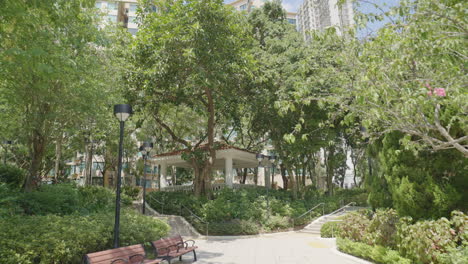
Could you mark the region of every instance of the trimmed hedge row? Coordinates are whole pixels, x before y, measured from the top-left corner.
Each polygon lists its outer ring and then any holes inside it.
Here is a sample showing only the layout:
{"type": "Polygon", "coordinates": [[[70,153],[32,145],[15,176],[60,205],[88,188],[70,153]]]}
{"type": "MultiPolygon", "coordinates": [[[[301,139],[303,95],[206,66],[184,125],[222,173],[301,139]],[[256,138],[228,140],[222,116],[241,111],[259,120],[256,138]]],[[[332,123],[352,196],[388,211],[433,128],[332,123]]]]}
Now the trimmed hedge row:
{"type": "Polygon", "coordinates": [[[358,242],[354,242],[348,239],[342,238],[337,238],[337,246],[340,251],[347,253],[351,255],[355,256],[381,264],[412,264],[411,260],[405,258],[399,255],[398,251],[392,250],[382,246],[372,246],[364,243],[358,242]]]}
{"type": "MultiPolygon", "coordinates": [[[[91,214],[87,216],[73,215],[59,216],[55,215],[35,216],[16,216],[0,218],[0,258],[2,263],[28,264],[33,263],[80,263],[85,254],[112,248],[114,216],[113,212],[91,214]]],[[[159,239],[167,235],[170,227],[160,220],[138,214],[131,210],[123,210],[121,215],[120,234],[121,246],[137,244],[159,239]]]]}

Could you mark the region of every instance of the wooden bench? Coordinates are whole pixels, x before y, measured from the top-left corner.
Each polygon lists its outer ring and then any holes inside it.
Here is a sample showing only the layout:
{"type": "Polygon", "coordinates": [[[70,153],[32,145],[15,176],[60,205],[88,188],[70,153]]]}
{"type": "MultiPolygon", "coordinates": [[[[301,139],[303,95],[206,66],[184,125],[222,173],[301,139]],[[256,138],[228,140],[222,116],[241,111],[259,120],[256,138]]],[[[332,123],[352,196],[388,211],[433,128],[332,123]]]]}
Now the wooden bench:
{"type": "Polygon", "coordinates": [[[84,263],[91,264],[152,264],[161,263],[165,259],[156,259],[152,260],[150,259],[146,259],[145,251],[143,245],[140,244],[124,247],[86,254],[84,258],[84,263]]]}
{"type": "Polygon", "coordinates": [[[182,260],[182,256],[187,253],[193,252],[194,257],[194,261],[198,261],[195,250],[199,247],[194,246],[195,242],[194,240],[188,240],[184,241],[180,235],[178,236],[170,237],[151,242],[151,243],[154,248],[156,252],[158,257],[165,258],[171,264],[171,259],[179,257],[179,260],[182,260]],[[188,242],[191,242],[191,247],[188,246],[188,242]]]}

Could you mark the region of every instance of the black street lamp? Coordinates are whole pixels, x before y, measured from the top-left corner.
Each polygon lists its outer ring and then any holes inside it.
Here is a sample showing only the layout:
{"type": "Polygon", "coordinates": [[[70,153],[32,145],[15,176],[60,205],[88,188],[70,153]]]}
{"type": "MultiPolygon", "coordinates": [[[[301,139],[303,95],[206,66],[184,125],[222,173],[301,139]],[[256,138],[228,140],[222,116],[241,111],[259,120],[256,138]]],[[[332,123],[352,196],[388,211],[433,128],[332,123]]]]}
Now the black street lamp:
{"type": "Polygon", "coordinates": [[[12,145],[12,141],[10,140],[6,140],[2,143],[5,145],[4,148],[5,153],[4,154],[4,165],[6,165],[7,159],[8,148],[6,147],[12,145]]]}
{"type": "Polygon", "coordinates": [[[120,201],[121,193],[120,195],[121,185],[122,158],[123,150],[123,144],[124,126],[125,122],[129,117],[132,113],[132,106],[125,104],[114,105],[114,114],[120,122],[120,136],[119,143],[118,166],[117,177],[116,200],[115,218],[114,231],[114,248],[119,248],[119,237],[120,215],[120,201]]]}
{"type": "MultiPolygon", "coordinates": [[[[256,154],[256,159],[257,159],[259,163],[259,168],[262,164],[262,162],[264,163],[268,162],[271,164],[272,174],[273,175],[274,175],[274,171],[276,159],[277,159],[275,155],[271,155],[271,156],[260,154],[256,154]]],[[[267,191],[267,216],[268,220],[270,216],[269,195],[269,189],[271,188],[271,184],[273,183],[269,183],[269,186],[265,186],[267,191]]],[[[268,167],[266,163],[265,168],[268,167]]]]}
{"type": "Polygon", "coordinates": [[[144,169],[144,173],[143,178],[144,176],[143,183],[143,199],[142,210],[143,216],[145,213],[145,208],[146,198],[145,200],[146,194],[146,162],[149,155],[153,147],[153,143],[151,142],[144,142],[142,146],[141,145],[140,150],[142,154],[144,159],[144,163],[143,167],[144,169]]]}

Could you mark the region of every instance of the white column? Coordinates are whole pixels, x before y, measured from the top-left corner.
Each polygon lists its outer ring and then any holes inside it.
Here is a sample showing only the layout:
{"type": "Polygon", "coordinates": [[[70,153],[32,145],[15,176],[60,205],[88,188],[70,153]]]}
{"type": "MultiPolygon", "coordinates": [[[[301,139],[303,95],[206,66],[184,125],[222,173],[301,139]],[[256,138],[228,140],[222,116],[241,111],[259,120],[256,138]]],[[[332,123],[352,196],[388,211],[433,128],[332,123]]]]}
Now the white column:
{"type": "Polygon", "coordinates": [[[166,163],[162,163],[161,165],[160,178],[160,188],[162,188],[167,187],[167,183],[166,179],[167,175],[167,165],[166,163]]]}
{"type": "Polygon", "coordinates": [[[233,161],[232,157],[226,157],[225,160],[225,182],[228,187],[232,188],[233,184],[233,161]]]}

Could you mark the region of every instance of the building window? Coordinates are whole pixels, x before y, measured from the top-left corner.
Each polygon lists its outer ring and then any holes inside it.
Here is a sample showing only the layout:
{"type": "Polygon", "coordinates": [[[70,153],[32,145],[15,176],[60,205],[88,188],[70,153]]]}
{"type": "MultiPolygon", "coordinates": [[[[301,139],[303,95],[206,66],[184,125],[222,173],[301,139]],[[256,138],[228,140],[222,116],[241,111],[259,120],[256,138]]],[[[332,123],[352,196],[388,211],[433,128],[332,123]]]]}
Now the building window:
{"type": "Polygon", "coordinates": [[[129,16],[129,18],[128,22],[131,23],[137,23],[137,17],[133,16],[129,16]]]}
{"type": "Polygon", "coordinates": [[[99,1],[95,3],[95,7],[99,9],[103,8],[102,7],[102,2],[99,2],[99,1]]]}
{"type": "Polygon", "coordinates": [[[136,35],[137,31],[139,30],[135,28],[128,28],[128,32],[133,35],[136,35]]]}
{"type": "Polygon", "coordinates": [[[131,11],[129,12],[136,12],[137,10],[137,6],[138,8],[137,4],[130,4],[129,10],[131,11]]]}
{"type": "Polygon", "coordinates": [[[239,9],[242,10],[247,10],[247,4],[244,4],[240,6],[239,9]]]}
{"type": "Polygon", "coordinates": [[[113,3],[108,3],[107,5],[107,9],[110,10],[117,10],[118,8],[118,3],[112,2],[113,3]]]}
{"type": "Polygon", "coordinates": [[[117,16],[115,15],[109,15],[108,14],[107,19],[109,22],[113,22],[116,23],[117,21],[117,16]]]}
{"type": "Polygon", "coordinates": [[[295,25],[296,23],[296,19],[294,19],[288,18],[287,21],[288,19],[288,23],[295,25]]]}

